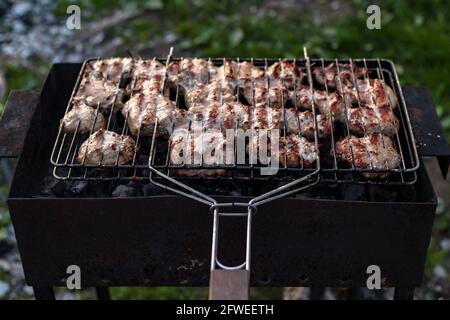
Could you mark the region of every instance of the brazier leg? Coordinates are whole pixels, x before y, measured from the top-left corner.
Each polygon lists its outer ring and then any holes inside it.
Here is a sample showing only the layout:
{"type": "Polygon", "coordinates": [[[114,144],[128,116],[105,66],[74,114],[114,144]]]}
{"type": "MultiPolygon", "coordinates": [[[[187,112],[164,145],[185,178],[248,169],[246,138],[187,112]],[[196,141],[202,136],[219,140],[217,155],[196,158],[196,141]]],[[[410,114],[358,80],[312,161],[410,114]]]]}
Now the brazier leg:
{"type": "Polygon", "coordinates": [[[96,290],[97,300],[111,300],[110,292],[108,287],[96,287],[96,290]]]}
{"type": "Polygon", "coordinates": [[[34,294],[36,300],[56,300],[55,297],[55,295],[53,287],[39,287],[33,286],[33,290],[34,294]]]}
{"type": "Polygon", "coordinates": [[[414,294],[415,288],[406,288],[400,287],[402,288],[396,287],[395,289],[394,296],[394,300],[413,300],[414,298],[414,294]]]}

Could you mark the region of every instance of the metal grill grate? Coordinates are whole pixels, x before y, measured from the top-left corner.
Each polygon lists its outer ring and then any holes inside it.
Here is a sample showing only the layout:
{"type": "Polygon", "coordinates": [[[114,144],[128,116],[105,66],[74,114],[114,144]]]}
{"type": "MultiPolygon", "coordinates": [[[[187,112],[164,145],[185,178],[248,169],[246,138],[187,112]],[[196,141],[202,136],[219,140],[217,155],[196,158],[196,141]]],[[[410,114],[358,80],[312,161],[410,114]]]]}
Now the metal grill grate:
{"type": "MultiPolygon", "coordinates": [[[[311,167],[305,166],[301,157],[297,167],[288,166],[286,159],[275,176],[265,176],[258,173],[264,165],[258,164],[237,164],[236,139],[234,146],[234,162],[230,165],[206,165],[203,161],[197,165],[182,164],[177,166],[169,161],[170,139],[157,137],[155,133],[151,137],[140,136],[140,128],[135,138],[136,144],[132,161],[124,165],[118,163],[119,152],[114,165],[103,164],[101,159],[98,164],[89,164],[75,160],[81,145],[94,130],[95,121],[89,133],[65,134],[61,124],[51,157],[51,162],[54,167],[54,176],[61,179],[80,180],[145,180],[158,178],[158,175],[154,176],[155,170],[178,180],[228,180],[293,181],[299,179],[311,180],[318,172],[321,181],[329,183],[344,183],[399,184],[414,183],[417,179],[415,171],[419,168],[419,162],[408,114],[394,65],[389,61],[377,59],[354,59],[340,60],[310,59],[299,59],[285,60],[293,63],[307,74],[301,84],[309,86],[313,93],[311,110],[314,118],[314,144],[320,155],[311,167]],[[329,120],[332,127],[330,138],[319,140],[318,135],[314,91],[323,89],[328,97],[330,90],[326,81],[323,87],[313,79],[312,74],[318,67],[325,73],[325,66],[335,62],[338,76],[340,75],[339,68],[343,64],[351,66],[352,82],[356,86],[358,81],[353,67],[364,68],[364,81],[371,79],[379,79],[383,84],[391,87],[398,99],[398,107],[394,109],[389,98],[389,107],[399,120],[400,126],[393,137],[394,147],[401,158],[401,165],[397,168],[379,170],[372,167],[362,169],[340,163],[336,157],[335,144],[339,138],[350,135],[348,115],[346,110],[344,123],[335,122],[330,111],[329,120]],[[226,174],[222,176],[177,175],[179,169],[192,170],[225,170],[226,174]],[[384,178],[365,178],[362,173],[390,173],[384,178]]],[[[122,135],[129,135],[128,116],[112,112],[113,104],[107,118],[106,129],[122,135]]],[[[73,105],[73,99],[89,66],[94,60],[87,60],[83,65],[77,82],[66,110],[66,114],[73,105]]],[[[236,58],[237,62],[247,61],[265,70],[280,59],[248,59],[236,58]]],[[[185,108],[179,85],[172,92],[172,97],[178,108],[185,108]]],[[[114,102],[120,99],[118,91],[124,85],[123,74],[118,82],[114,102]]],[[[285,138],[287,133],[285,117],[280,130],[280,136],[285,138]]],[[[170,54],[167,59],[156,59],[167,66],[170,61],[176,61],[182,58],[172,59],[170,54]]],[[[222,65],[226,59],[210,59],[217,68],[222,65]]],[[[286,117],[284,112],[286,98],[282,92],[282,116],[286,117]]],[[[286,107],[299,109],[296,98],[294,102],[286,107]]],[[[167,72],[161,90],[167,90],[167,72]]],[[[236,99],[239,99],[239,84],[236,89],[236,99]]],[[[358,105],[361,105],[358,89],[357,91],[358,105]]],[[[158,130],[157,120],[154,126],[154,133],[158,130]]],[[[270,79],[266,76],[266,82],[268,88],[270,79]]],[[[100,108],[96,107],[96,120],[100,108]]],[[[298,84],[294,81],[294,93],[298,84]]],[[[129,97],[119,102],[125,102],[129,97]]],[[[253,90],[255,85],[252,78],[253,90]]],[[[234,130],[238,127],[236,122],[234,130]]],[[[137,80],[132,78],[133,83],[137,80]]],[[[338,82],[342,85],[342,80],[338,82]]]]}

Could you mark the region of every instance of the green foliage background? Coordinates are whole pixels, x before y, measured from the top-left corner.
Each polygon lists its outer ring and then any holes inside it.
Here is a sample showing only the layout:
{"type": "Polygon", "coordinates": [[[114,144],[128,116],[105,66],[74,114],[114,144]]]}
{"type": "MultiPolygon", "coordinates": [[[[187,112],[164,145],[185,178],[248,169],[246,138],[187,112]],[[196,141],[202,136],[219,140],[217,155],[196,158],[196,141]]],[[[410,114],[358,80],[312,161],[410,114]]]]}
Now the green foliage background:
{"type": "MultiPolygon", "coordinates": [[[[235,0],[222,1],[206,0],[185,1],[179,0],[165,1],[155,0],[147,1],[89,0],[73,1],[59,1],[53,12],[64,22],[67,16],[66,9],[69,4],[77,3],[82,11],[83,24],[98,20],[117,10],[148,10],[151,14],[131,21],[125,25],[116,26],[107,31],[109,36],[122,38],[124,42],[123,51],[117,54],[125,54],[125,48],[137,53],[151,53],[165,41],[163,35],[169,32],[177,37],[175,52],[203,56],[302,57],[302,48],[306,45],[312,57],[380,57],[395,60],[402,84],[420,84],[428,87],[432,93],[444,126],[450,134],[450,80],[447,76],[450,66],[450,44],[449,4],[447,0],[409,1],[404,0],[390,1],[368,1],[364,0],[340,1],[348,9],[327,15],[327,7],[330,1],[315,1],[313,6],[309,1],[303,7],[291,1],[284,1],[290,5],[285,9],[282,5],[274,6],[273,1],[235,0]],[[382,30],[370,30],[366,28],[366,7],[371,4],[377,4],[381,7],[382,30]]],[[[5,68],[10,89],[36,87],[44,75],[35,69],[23,70],[12,65],[5,68]]]]}

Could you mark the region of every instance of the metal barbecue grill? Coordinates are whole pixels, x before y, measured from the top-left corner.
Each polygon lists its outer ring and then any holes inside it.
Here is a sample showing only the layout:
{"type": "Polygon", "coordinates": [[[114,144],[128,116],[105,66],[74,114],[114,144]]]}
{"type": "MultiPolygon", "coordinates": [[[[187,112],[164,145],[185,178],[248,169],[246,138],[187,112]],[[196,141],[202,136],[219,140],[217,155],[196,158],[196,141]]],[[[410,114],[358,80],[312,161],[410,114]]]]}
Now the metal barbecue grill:
{"type": "MultiPolygon", "coordinates": [[[[337,64],[339,75],[339,63],[343,64],[348,63],[352,66],[353,82],[356,83],[356,77],[353,68],[353,64],[364,69],[367,74],[381,80],[392,88],[399,99],[399,107],[395,113],[400,118],[400,128],[394,138],[395,148],[401,157],[401,166],[397,168],[391,168],[386,164],[386,169],[345,167],[337,161],[334,151],[335,139],[333,130],[314,166],[310,168],[304,166],[301,157],[297,167],[288,167],[286,163],[279,168],[280,174],[270,178],[284,181],[302,179],[307,180],[320,172],[319,178],[322,182],[388,184],[395,184],[414,183],[417,178],[415,172],[419,166],[418,156],[408,114],[406,110],[404,99],[393,63],[387,60],[373,59],[340,59],[330,60],[305,58],[301,60],[297,59],[287,60],[306,71],[307,76],[305,80],[313,92],[315,85],[311,77],[312,68],[320,68],[325,69],[325,65],[333,62],[337,64]],[[361,179],[360,173],[383,172],[390,173],[386,179],[361,179]]],[[[256,174],[263,165],[259,164],[237,164],[236,147],[234,157],[235,165],[214,165],[201,163],[197,165],[185,164],[171,164],[169,160],[170,143],[160,138],[143,137],[138,134],[135,153],[131,164],[118,165],[119,152],[114,165],[94,164],[76,163],[74,159],[81,144],[88,135],[64,133],[61,125],[57,137],[50,160],[55,167],[54,176],[61,179],[82,180],[132,180],[149,179],[150,169],[155,169],[168,176],[173,176],[176,169],[202,170],[207,169],[224,169],[228,172],[227,176],[201,177],[201,180],[207,179],[244,180],[258,180],[267,181],[267,177],[256,174]],[[108,169],[107,174],[94,175],[99,169],[108,169]]],[[[128,135],[127,116],[123,120],[111,111],[107,120],[107,130],[114,131],[122,135],[128,135]]],[[[237,62],[249,61],[254,65],[265,70],[272,64],[280,60],[274,59],[248,59],[236,58],[237,62]]],[[[66,110],[66,114],[72,106],[72,100],[76,93],[87,65],[97,59],[90,59],[84,63],[66,110]]],[[[347,114],[343,125],[333,123],[331,112],[329,116],[331,126],[336,128],[337,134],[350,134],[347,114]]],[[[314,116],[314,144],[319,151],[315,107],[313,102],[312,109],[314,116]]],[[[184,108],[184,103],[181,99],[178,86],[175,92],[175,102],[178,108],[184,108]]],[[[172,53],[165,59],[156,59],[165,65],[183,58],[172,58],[172,53]]],[[[194,180],[199,178],[195,176],[176,176],[176,180],[194,180]]],[[[211,59],[215,66],[221,66],[226,58],[221,59],[211,59]]],[[[281,128],[281,136],[285,137],[287,130],[285,126],[281,128]]],[[[299,109],[295,98],[292,108],[299,109]]],[[[286,98],[282,96],[282,109],[284,114],[284,102],[286,98]]],[[[154,133],[159,129],[155,122],[154,133]]],[[[328,88],[325,82],[325,89],[328,96],[328,88]]],[[[294,92],[296,92],[296,82],[294,82],[294,92]]],[[[358,92],[358,104],[361,105],[358,92]]],[[[389,99],[389,108],[393,109],[389,99]]],[[[90,133],[93,133],[94,121],[90,133]]],[[[118,86],[124,82],[119,80],[118,86]]],[[[237,142],[235,137],[234,146],[237,142]]],[[[268,103],[270,107],[270,98],[268,103]]]]}
{"type": "MultiPolygon", "coordinates": [[[[136,139],[136,146],[131,164],[118,165],[120,149],[114,165],[104,165],[101,160],[95,165],[75,162],[76,155],[84,138],[75,133],[71,137],[64,132],[61,124],[51,157],[55,177],[62,179],[100,180],[141,179],[148,179],[156,185],[210,206],[210,210],[214,215],[211,270],[218,268],[233,271],[243,269],[250,271],[251,218],[259,205],[299,192],[321,181],[329,183],[350,182],[380,184],[410,184],[417,181],[416,171],[420,166],[408,114],[395,69],[391,62],[378,59],[368,60],[335,60],[338,75],[340,76],[339,63],[350,63],[353,83],[357,88],[357,79],[352,65],[365,68],[364,80],[368,81],[368,76],[376,77],[393,88],[400,101],[398,111],[401,120],[400,131],[395,134],[395,148],[401,156],[401,168],[389,168],[387,161],[385,170],[374,169],[371,162],[369,168],[364,169],[352,167],[347,169],[338,164],[334,148],[335,142],[333,130],[334,120],[330,110],[329,117],[331,132],[328,151],[321,150],[324,161],[318,156],[312,168],[306,168],[301,157],[297,167],[288,166],[286,161],[287,151],[285,143],[285,160],[277,175],[269,178],[257,173],[261,166],[251,164],[238,164],[237,148],[238,142],[235,134],[234,141],[234,165],[207,165],[202,161],[197,165],[187,164],[175,165],[170,162],[171,142],[157,137],[158,124],[156,119],[152,137],[146,138],[140,136],[140,127],[136,139]],[[257,196],[247,203],[220,203],[213,198],[197,190],[194,185],[179,180],[194,179],[201,183],[206,178],[201,176],[180,177],[172,173],[177,169],[201,170],[208,169],[226,169],[227,177],[213,176],[208,179],[251,180],[267,181],[280,180],[279,184],[272,190],[257,196]],[[217,258],[219,220],[221,216],[242,216],[247,217],[246,255],[243,263],[235,266],[227,266],[217,258]],[[391,175],[381,181],[361,178],[356,176],[366,172],[389,172],[391,175]],[[223,209],[233,207],[238,212],[226,213],[223,209]],[[99,174],[93,175],[88,173],[91,169],[103,171],[99,174]],[[106,169],[108,174],[102,174],[106,169]],[[111,170],[115,173],[110,175],[111,170]]],[[[312,68],[321,68],[325,74],[325,65],[333,61],[317,60],[310,60],[305,49],[305,58],[301,60],[293,59],[293,64],[306,72],[306,81],[313,93],[312,103],[311,107],[314,121],[314,145],[319,151],[319,144],[314,96],[315,85],[312,75],[312,68]]],[[[121,126],[116,113],[113,120],[113,102],[107,122],[107,130],[115,131],[122,135],[128,135],[127,114],[121,126]]],[[[273,59],[243,59],[237,58],[237,62],[248,61],[257,67],[262,67],[267,75],[267,67],[277,61],[273,59]]],[[[88,64],[94,60],[89,60],[84,63],[70,101],[66,110],[68,112],[88,64]]],[[[347,112],[345,112],[345,125],[339,127],[337,133],[350,135],[347,112]]],[[[177,107],[185,107],[180,96],[180,89],[178,85],[175,92],[175,102],[177,107]]],[[[172,49],[166,59],[158,59],[167,67],[170,61],[181,59],[172,59],[172,49]]],[[[220,66],[226,63],[224,59],[211,59],[215,66],[220,66]]],[[[283,118],[286,98],[281,89],[281,103],[283,118]]],[[[281,130],[281,136],[286,137],[287,131],[285,120],[281,130]]],[[[161,92],[165,91],[167,73],[166,71],[161,92]]],[[[297,94],[297,84],[294,80],[294,94],[297,94]]],[[[292,108],[298,109],[296,97],[292,108]]],[[[253,100],[251,104],[255,106],[255,93],[253,89],[253,100]]],[[[361,106],[358,89],[357,91],[358,106],[361,106]]],[[[90,134],[94,131],[95,120],[91,127],[90,134]]],[[[124,83],[122,74],[118,86],[124,83]]],[[[118,100],[118,89],[113,101],[118,100]]],[[[389,97],[389,108],[394,110],[389,97]]],[[[266,76],[267,90],[270,79],[266,76]]],[[[325,88],[328,97],[328,88],[325,80],[325,88]]],[[[211,279],[212,290],[216,287],[211,279]]],[[[218,295],[212,291],[210,296],[218,295]]],[[[255,88],[254,79],[251,86],[255,88]]],[[[342,90],[342,79],[339,83],[342,90]]],[[[137,81],[133,78],[132,85],[137,81]]],[[[238,126],[236,122],[235,133],[238,126]]]]}
{"type": "MultiPolygon", "coordinates": [[[[319,87],[312,77],[312,71],[334,62],[352,66],[353,84],[357,81],[353,66],[363,68],[370,79],[378,79],[393,89],[398,99],[398,107],[393,111],[401,123],[392,140],[401,160],[399,168],[376,169],[372,167],[364,169],[344,165],[337,160],[334,150],[336,139],[350,134],[347,114],[344,123],[335,123],[330,112],[330,124],[335,127],[329,138],[319,139],[314,98],[311,108],[314,120],[314,145],[319,152],[313,166],[307,168],[301,161],[296,168],[283,164],[275,176],[262,176],[258,171],[266,165],[237,163],[236,147],[232,165],[176,165],[169,162],[170,140],[155,136],[159,126],[156,120],[152,137],[136,136],[136,146],[131,164],[118,164],[118,154],[115,165],[76,163],[75,158],[82,143],[90,134],[66,134],[56,120],[69,111],[87,66],[93,59],[77,64],[55,65],[42,91],[29,131],[21,126],[15,134],[21,139],[27,133],[23,154],[18,165],[9,203],[28,283],[34,286],[38,297],[52,297],[48,287],[64,284],[65,266],[75,262],[86,270],[82,286],[159,285],[206,285],[208,277],[204,261],[199,264],[192,262],[210,250],[210,298],[246,298],[249,284],[281,286],[291,285],[356,287],[365,285],[363,266],[379,262],[387,278],[385,285],[409,289],[420,284],[436,204],[436,200],[424,169],[420,165],[422,156],[438,155],[445,176],[447,168],[449,151],[445,141],[437,137],[428,145],[438,149],[432,151],[420,142],[431,137],[425,133],[440,127],[435,117],[428,123],[410,112],[421,108],[435,114],[424,92],[409,90],[410,95],[418,95],[412,103],[405,100],[393,63],[387,60],[375,59],[310,59],[305,51],[305,58],[290,60],[308,75],[302,82],[314,91],[319,87]],[[68,183],[86,182],[94,188],[120,183],[151,183],[165,190],[163,195],[122,199],[64,196],[60,199],[44,198],[37,191],[49,172],[55,177],[68,183]],[[227,175],[202,177],[176,175],[177,169],[196,170],[224,169],[227,175]],[[361,202],[341,196],[351,184],[366,196],[361,202]],[[392,190],[399,200],[381,201],[372,193],[392,190]],[[215,194],[210,188],[231,190],[238,182],[240,190],[238,195],[215,194]],[[362,173],[390,173],[386,178],[364,178],[362,173]],[[234,239],[230,247],[221,245],[223,233],[234,239]],[[372,246],[381,231],[388,240],[378,240],[379,247],[372,246]],[[367,252],[355,247],[354,242],[372,249],[367,252]],[[240,228],[235,220],[245,218],[245,228],[240,228]],[[287,231],[282,240],[272,232],[287,231]],[[131,263],[125,268],[120,267],[122,259],[131,263]],[[185,252],[185,242],[189,243],[192,253],[185,252]],[[144,254],[143,258],[135,261],[133,254],[144,254]],[[212,215],[206,215],[204,204],[208,206],[212,215]],[[38,214],[25,214],[38,207],[38,214]],[[54,245],[63,237],[64,246],[54,245]],[[38,228],[46,228],[45,236],[39,232],[38,228]],[[320,251],[327,252],[326,257],[317,256],[320,251]],[[254,261],[250,279],[250,258],[254,261]],[[305,258],[291,256],[297,251],[305,258]],[[28,163],[35,163],[36,171],[32,170],[28,163]],[[420,156],[415,145],[418,136],[420,156]],[[357,253],[354,258],[342,258],[357,253]],[[301,198],[310,192],[310,198],[301,198]],[[116,237],[125,243],[116,243],[116,237]]],[[[127,118],[111,111],[107,119],[106,129],[124,135],[129,134],[127,118]]],[[[238,59],[265,69],[280,59],[238,59]]],[[[3,139],[2,154],[16,155],[22,152],[3,139]],[[13,146],[17,151],[7,153],[13,146]]],[[[178,87],[171,94],[178,108],[186,107],[178,87]]],[[[157,59],[164,64],[178,60],[170,55],[165,59],[157,59]]],[[[215,66],[221,66],[225,59],[211,59],[215,66]]],[[[34,108],[32,98],[20,106],[34,108]]],[[[12,96],[8,107],[21,105],[12,96]]],[[[282,126],[280,136],[286,136],[287,128],[282,126]]],[[[8,112],[3,118],[3,123],[12,117],[8,112]]],[[[298,108],[296,98],[290,108],[298,108]]],[[[117,88],[125,84],[122,76],[117,88]]]]}

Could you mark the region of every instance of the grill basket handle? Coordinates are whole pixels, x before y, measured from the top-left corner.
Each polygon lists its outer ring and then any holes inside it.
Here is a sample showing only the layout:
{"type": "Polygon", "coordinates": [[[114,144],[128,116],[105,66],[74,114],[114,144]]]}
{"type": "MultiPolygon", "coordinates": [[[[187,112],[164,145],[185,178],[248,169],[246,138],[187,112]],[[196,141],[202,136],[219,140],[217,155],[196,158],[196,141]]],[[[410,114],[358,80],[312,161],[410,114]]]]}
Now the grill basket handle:
{"type": "Polygon", "coordinates": [[[17,90],[10,93],[2,116],[0,120],[0,158],[18,158],[22,152],[25,140],[30,124],[32,118],[39,99],[39,95],[38,92],[29,90],[17,90]]]}
{"type": "Polygon", "coordinates": [[[249,284],[250,274],[248,270],[243,269],[235,270],[230,270],[216,269],[211,271],[210,277],[209,298],[211,300],[248,300],[249,290],[249,284]]]}
{"type": "Polygon", "coordinates": [[[214,217],[211,261],[210,285],[209,290],[209,300],[248,300],[250,279],[250,265],[251,231],[252,217],[256,212],[256,207],[246,203],[228,203],[224,204],[213,204],[210,209],[214,217]],[[218,258],[219,226],[219,221],[221,216],[225,218],[232,216],[238,216],[245,217],[246,221],[246,247],[245,260],[241,265],[229,266],[221,263],[218,258]],[[235,212],[231,213],[219,212],[220,208],[238,208],[240,207],[246,208],[246,212],[235,212]]]}
{"type": "Polygon", "coordinates": [[[447,176],[450,163],[450,148],[446,139],[446,135],[438,116],[430,94],[427,88],[419,86],[406,86],[402,88],[404,96],[417,144],[418,152],[421,156],[428,157],[436,157],[438,161],[444,180],[447,176]]]}

